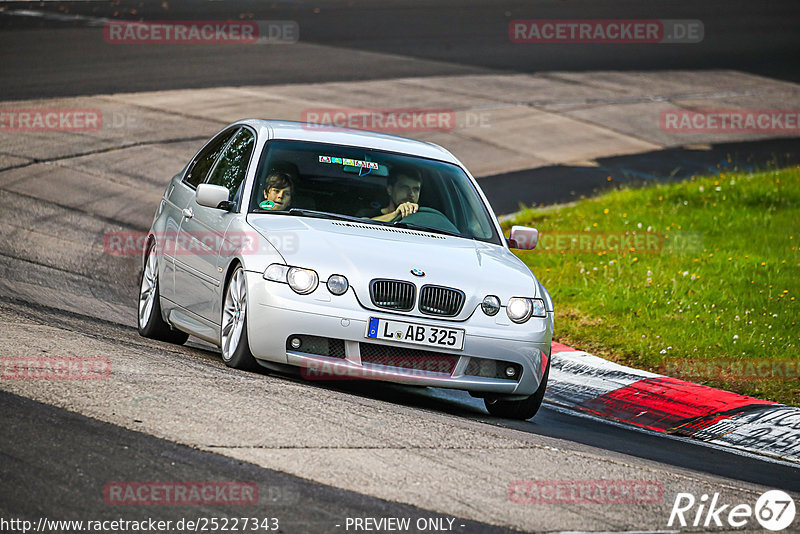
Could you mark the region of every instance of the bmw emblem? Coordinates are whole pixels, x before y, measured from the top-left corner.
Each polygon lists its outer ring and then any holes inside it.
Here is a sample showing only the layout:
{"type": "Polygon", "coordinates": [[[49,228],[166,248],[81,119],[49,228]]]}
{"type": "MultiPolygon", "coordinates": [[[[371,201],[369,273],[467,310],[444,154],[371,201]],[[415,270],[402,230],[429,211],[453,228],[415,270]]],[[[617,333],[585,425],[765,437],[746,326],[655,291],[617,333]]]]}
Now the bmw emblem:
{"type": "Polygon", "coordinates": [[[419,277],[423,277],[425,276],[425,272],[420,269],[413,269],[410,271],[412,275],[419,277]]]}

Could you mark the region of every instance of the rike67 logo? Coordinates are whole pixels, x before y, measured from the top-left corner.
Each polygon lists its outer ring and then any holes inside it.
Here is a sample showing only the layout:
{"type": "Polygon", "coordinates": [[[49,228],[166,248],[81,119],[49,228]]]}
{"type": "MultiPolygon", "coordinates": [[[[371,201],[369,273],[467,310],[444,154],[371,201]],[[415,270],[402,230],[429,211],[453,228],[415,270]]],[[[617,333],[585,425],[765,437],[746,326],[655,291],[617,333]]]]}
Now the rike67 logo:
{"type": "Polygon", "coordinates": [[[754,507],[748,504],[724,504],[720,502],[720,493],[715,493],[709,501],[709,495],[703,494],[698,500],[692,493],[677,493],[669,519],[668,526],[693,527],[718,527],[729,526],[734,528],[755,527],[754,522],[758,523],[762,528],[772,531],[781,531],[792,525],[796,514],[796,508],[795,503],[791,496],[780,490],[770,490],[761,495],[757,500],[754,507]]]}

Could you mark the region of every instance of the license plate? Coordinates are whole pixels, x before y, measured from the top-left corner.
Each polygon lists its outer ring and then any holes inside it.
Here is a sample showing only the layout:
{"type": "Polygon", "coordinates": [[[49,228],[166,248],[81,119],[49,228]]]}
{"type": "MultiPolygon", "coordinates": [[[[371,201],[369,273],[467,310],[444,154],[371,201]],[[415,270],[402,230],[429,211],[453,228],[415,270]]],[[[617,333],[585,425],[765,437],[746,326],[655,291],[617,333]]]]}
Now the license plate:
{"type": "Polygon", "coordinates": [[[378,340],[389,340],[411,344],[459,350],[463,350],[464,330],[437,326],[423,325],[394,320],[390,320],[375,318],[370,318],[366,337],[378,340]]]}

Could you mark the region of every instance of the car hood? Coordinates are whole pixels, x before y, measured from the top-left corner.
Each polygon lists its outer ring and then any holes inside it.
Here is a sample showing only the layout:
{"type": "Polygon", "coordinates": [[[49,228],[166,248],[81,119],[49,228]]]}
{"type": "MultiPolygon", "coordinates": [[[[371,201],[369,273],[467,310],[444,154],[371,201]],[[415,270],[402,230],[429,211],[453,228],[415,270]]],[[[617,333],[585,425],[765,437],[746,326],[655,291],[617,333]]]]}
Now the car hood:
{"type": "Polygon", "coordinates": [[[538,283],[529,268],[506,248],[474,240],[372,224],[305,217],[251,214],[247,221],[280,252],[287,264],[317,270],[322,284],[330,275],[339,274],[347,277],[359,300],[366,308],[373,308],[369,296],[369,282],[376,278],[383,278],[410,281],[418,287],[428,284],[457,288],[466,293],[467,299],[460,317],[470,315],[487,294],[498,295],[504,304],[512,296],[538,297],[538,283]],[[425,275],[421,277],[412,275],[412,269],[424,271],[425,275]]]}

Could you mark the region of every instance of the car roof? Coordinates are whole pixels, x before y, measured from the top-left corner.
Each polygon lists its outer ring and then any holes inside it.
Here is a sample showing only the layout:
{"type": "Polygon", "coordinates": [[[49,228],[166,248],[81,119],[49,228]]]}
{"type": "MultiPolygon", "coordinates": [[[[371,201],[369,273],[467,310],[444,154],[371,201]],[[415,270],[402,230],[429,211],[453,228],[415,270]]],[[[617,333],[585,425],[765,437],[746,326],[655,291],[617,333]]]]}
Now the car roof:
{"type": "Polygon", "coordinates": [[[269,130],[269,138],[328,143],[382,150],[440,160],[461,165],[459,161],[447,150],[435,144],[392,135],[363,130],[318,125],[302,122],[281,120],[245,119],[236,124],[247,124],[259,130],[269,130]]]}

